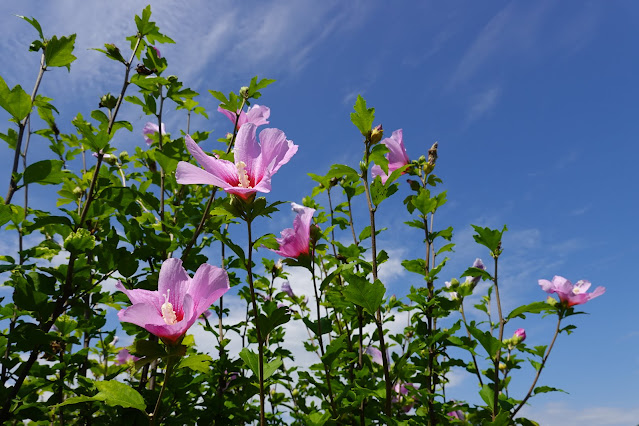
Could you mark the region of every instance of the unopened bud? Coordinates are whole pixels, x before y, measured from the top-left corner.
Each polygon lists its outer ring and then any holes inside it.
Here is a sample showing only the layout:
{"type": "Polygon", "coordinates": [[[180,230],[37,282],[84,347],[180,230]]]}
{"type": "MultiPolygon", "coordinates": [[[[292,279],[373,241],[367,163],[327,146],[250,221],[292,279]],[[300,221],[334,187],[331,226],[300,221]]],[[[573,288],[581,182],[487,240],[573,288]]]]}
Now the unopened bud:
{"type": "Polygon", "coordinates": [[[100,99],[99,107],[103,107],[109,109],[109,110],[114,109],[117,103],[117,99],[114,96],[109,93],[103,95],[100,99]]]}
{"type": "Polygon", "coordinates": [[[372,129],[370,136],[370,140],[371,144],[375,144],[381,141],[381,140],[383,136],[383,129],[381,124],[372,129]]]}
{"type": "Polygon", "coordinates": [[[499,365],[499,370],[503,370],[502,371],[506,370],[507,367],[506,364],[500,362],[499,365]]]}
{"type": "Polygon", "coordinates": [[[248,95],[249,87],[245,86],[244,86],[242,87],[241,87],[239,92],[242,97],[246,98],[250,97],[248,95]]]}
{"type": "Polygon", "coordinates": [[[113,166],[114,164],[115,166],[118,162],[118,161],[117,157],[111,154],[104,154],[103,157],[104,161],[113,166]]]}
{"type": "Polygon", "coordinates": [[[119,159],[123,162],[127,162],[129,160],[129,156],[127,151],[121,151],[119,155],[119,159]]]}
{"type": "Polygon", "coordinates": [[[397,300],[396,296],[394,293],[389,299],[389,303],[395,303],[397,300]]]}
{"type": "Polygon", "coordinates": [[[78,197],[80,197],[83,193],[84,191],[78,186],[76,186],[73,190],[73,194],[78,197]]]}
{"type": "Polygon", "coordinates": [[[521,328],[518,328],[514,333],[512,338],[513,344],[517,345],[518,344],[522,342],[526,339],[526,334],[525,329],[521,328]]]}

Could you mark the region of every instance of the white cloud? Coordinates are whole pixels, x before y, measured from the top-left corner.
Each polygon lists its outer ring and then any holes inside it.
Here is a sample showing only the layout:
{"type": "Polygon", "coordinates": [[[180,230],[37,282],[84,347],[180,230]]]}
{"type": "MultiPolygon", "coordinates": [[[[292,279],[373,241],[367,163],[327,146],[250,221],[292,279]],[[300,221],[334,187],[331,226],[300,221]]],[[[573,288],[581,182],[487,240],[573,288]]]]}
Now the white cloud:
{"type": "Polygon", "coordinates": [[[528,406],[524,407],[521,411],[521,416],[534,420],[545,426],[581,426],[586,425],[609,426],[633,426],[639,423],[639,408],[633,407],[587,406],[574,407],[562,402],[550,402],[542,406],[536,405],[534,407],[528,406]]]}
{"type": "Polygon", "coordinates": [[[473,98],[466,119],[466,125],[479,119],[492,111],[495,107],[502,91],[500,86],[494,86],[480,93],[473,98]]]}

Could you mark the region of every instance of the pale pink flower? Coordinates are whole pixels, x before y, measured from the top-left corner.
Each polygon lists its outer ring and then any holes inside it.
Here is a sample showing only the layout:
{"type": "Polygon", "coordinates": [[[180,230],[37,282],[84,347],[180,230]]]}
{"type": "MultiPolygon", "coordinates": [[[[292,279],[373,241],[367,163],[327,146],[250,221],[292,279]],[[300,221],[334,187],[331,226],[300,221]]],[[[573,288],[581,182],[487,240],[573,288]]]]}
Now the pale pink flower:
{"type": "Polygon", "coordinates": [[[179,162],[176,171],[176,180],[182,184],[211,184],[219,187],[246,200],[258,192],[268,193],[271,189],[271,178],[283,164],[286,164],[297,151],[298,146],[286,138],[285,134],[281,130],[272,128],[261,130],[260,135],[261,145],[257,143],[256,133],[257,125],[248,123],[241,127],[237,135],[234,152],[235,163],[207,155],[188,134],[185,139],[188,149],[203,169],[186,162],[179,162]]]}
{"type": "Polygon", "coordinates": [[[294,299],[296,297],[288,281],[286,281],[282,284],[281,289],[281,291],[285,292],[288,296],[294,299]]]}
{"type": "Polygon", "coordinates": [[[130,352],[125,347],[118,352],[117,358],[115,362],[116,364],[121,365],[127,364],[129,361],[134,362],[138,360],[139,360],[139,358],[130,354],[130,352]]]}
{"type": "MultiPolygon", "coordinates": [[[[154,134],[158,133],[159,127],[158,129],[158,125],[152,122],[147,122],[143,129],[143,134],[147,145],[151,145],[153,141],[153,140],[150,136],[154,134]]],[[[166,135],[164,123],[161,124],[161,129],[162,135],[166,135]]]]}
{"type": "Polygon", "coordinates": [[[180,259],[171,258],[166,260],[162,265],[159,275],[157,291],[139,289],[133,290],[127,290],[119,281],[115,288],[127,294],[133,305],[119,311],[118,316],[121,321],[136,324],[162,339],[166,344],[171,345],[178,343],[186,332],[205,311],[229,289],[229,280],[226,271],[220,268],[206,264],[201,265],[192,279],[183,267],[180,259]]]}
{"type": "Polygon", "coordinates": [[[385,155],[389,162],[388,167],[388,176],[379,165],[374,165],[371,170],[372,177],[380,176],[383,184],[385,183],[391,173],[401,167],[409,163],[409,159],[406,152],[403,141],[403,133],[402,129],[394,131],[390,138],[386,138],[381,141],[390,151],[385,155]]]}
{"type": "Polygon", "coordinates": [[[369,346],[365,351],[365,353],[371,356],[373,362],[374,362],[379,365],[383,365],[383,361],[382,352],[378,349],[372,346],[369,346]]]}
{"type": "MultiPolygon", "coordinates": [[[[238,111],[240,115],[237,124],[237,129],[240,129],[244,124],[249,123],[255,124],[257,126],[269,124],[270,109],[265,106],[261,106],[256,104],[248,108],[247,112],[242,111],[238,111]]],[[[236,114],[220,107],[218,107],[218,111],[225,115],[234,125],[236,121],[236,114]]]]}
{"type": "Polygon", "coordinates": [[[297,215],[294,220],[293,228],[288,228],[281,231],[281,237],[276,239],[279,244],[279,250],[271,250],[284,257],[297,258],[301,255],[305,254],[309,254],[310,236],[310,227],[315,209],[309,208],[295,203],[291,203],[292,209],[297,215]]]}
{"type": "Polygon", "coordinates": [[[556,293],[559,297],[561,303],[567,307],[586,303],[588,301],[605,293],[605,287],[599,286],[591,293],[586,293],[592,284],[589,281],[581,280],[574,285],[569,281],[563,277],[559,276],[554,276],[552,282],[547,280],[541,279],[538,282],[542,289],[548,293],[556,293]]]}

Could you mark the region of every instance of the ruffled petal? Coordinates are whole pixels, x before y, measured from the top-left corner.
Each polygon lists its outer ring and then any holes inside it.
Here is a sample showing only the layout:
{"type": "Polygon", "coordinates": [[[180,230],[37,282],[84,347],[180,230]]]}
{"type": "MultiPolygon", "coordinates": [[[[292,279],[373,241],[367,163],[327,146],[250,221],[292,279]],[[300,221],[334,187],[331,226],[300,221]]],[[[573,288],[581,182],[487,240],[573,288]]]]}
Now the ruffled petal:
{"type": "Polygon", "coordinates": [[[158,280],[158,293],[163,297],[167,294],[168,300],[173,306],[173,310],[178,314],[182,311],[184,302],[184,296],[186,295],[191,279],[183,267],[181,259],[171,258],[164,261],[161,267],[158,280]]]}

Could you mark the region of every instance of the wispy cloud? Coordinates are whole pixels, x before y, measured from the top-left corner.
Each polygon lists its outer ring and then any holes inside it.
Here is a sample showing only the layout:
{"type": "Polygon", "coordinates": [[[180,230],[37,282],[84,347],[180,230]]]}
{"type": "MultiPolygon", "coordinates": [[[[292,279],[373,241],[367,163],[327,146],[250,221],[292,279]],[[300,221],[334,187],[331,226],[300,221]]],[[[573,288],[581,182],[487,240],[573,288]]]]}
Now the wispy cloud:
{"type": "Polygon", "coordinates": [[[493,110],[497,104],[497,103],[502,91],[500,86],[494,86],[480,93],[474,97],[469,108],[466,121],[467,125],[479,119],[493,110]]]}

